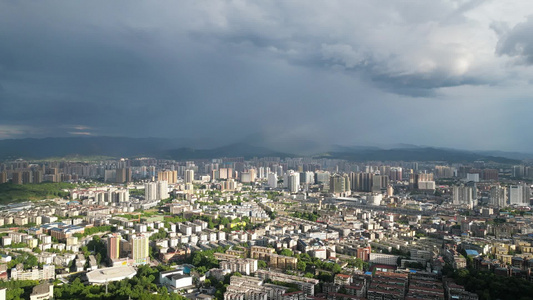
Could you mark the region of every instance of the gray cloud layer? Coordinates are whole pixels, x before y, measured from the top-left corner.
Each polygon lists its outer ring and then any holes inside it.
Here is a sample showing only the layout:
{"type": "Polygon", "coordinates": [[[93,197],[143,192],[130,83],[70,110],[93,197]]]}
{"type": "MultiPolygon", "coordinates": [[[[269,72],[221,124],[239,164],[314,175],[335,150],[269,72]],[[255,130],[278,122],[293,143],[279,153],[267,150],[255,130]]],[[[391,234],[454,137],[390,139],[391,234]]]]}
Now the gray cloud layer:
{"type": "Polygon", "coordinates": [[[496,53],[499,55],[505,55],[516,58],[516,63],[528,65],[533,64],[533,40],[532,36],[533,30],[533,16],[529,16],[526,21],[519,23],[511,29],[506,26],[506,24],[493,24],[493,27],[500,36],[496,49],[496,53]]]}
{"type": "Polygon", "coordinates": [[[532,41],[527,34],[531,30],[533,6],[527,5],[516,15],[499,8],[497,3],[482,1],[432,1],[428,2],[374,1],[368,2],[346,1],[191,1],[174,2],[91,1],[87,2],[26,2],[4,1],[0,5],[0,138],[35,136],[102,135],[202,138],[213,144],[236,141],[256,134],[278,145],[287,141],[310,139],[324,143],[369,144],[402,142],[467,148],[528,149],[531,145],[514,132],[523,124],[513,118],[511,112],[517,107],[527,111],[532,108],[527,98],[531,91],[528,80],[531,70],[520,66],[532,64],[532,41]]]}

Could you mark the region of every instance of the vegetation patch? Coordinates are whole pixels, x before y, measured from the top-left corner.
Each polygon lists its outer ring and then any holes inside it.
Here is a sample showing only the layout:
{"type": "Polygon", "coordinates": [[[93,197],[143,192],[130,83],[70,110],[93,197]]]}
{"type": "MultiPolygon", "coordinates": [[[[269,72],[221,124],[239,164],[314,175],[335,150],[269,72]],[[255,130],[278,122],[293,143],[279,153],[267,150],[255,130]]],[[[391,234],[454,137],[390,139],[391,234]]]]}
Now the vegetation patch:
{"type": "Polygon", "coordinates": [[[68,183],[50,183],[31,184],[25,184],[21,185],[9,183],[0,184],[0,204],[7,204],[15,202],[32,201],[53,198],[63,198],[69,196],[69,192],[63,190],[68,189],[72,189],[76,187],[76,185],[68,183]]]}

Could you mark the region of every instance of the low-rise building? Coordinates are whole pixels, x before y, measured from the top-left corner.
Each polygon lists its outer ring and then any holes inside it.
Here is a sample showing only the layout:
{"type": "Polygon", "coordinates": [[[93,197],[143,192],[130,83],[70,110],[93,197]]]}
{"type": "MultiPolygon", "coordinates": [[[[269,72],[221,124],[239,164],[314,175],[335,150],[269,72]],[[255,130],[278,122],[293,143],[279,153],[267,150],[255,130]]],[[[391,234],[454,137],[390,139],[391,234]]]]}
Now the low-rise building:
{"type": "Polygon", "coordinates": [[[34,287],[32,292],[30,295],[30,300],[40,300],[49,299],[53,298],[54,292],[53,294],[54,287],[53,289],[53,284],[47,283],[43,283],[34,287]]]}
{"type": "Polygon", "coordinates": [[[166,271],[160,273],[160,283],[165,286],[171,291],[177,291],[184,288],[192,286],[192,278],[189,274],[184,274],[184,269],[177,269],[175,270],[166,271]]]}
{"type": "Polygon", "coordinates": [[[220,262],[220,267],[223,269],[228,269],[232,271],[233,272],[238,272],[242,274],[249,275],[256,272],[258,268],[257,266],[258,264],[256,259],[243,259],[237,258],[239,259],[234,259],[224,260],[220,262]]]}

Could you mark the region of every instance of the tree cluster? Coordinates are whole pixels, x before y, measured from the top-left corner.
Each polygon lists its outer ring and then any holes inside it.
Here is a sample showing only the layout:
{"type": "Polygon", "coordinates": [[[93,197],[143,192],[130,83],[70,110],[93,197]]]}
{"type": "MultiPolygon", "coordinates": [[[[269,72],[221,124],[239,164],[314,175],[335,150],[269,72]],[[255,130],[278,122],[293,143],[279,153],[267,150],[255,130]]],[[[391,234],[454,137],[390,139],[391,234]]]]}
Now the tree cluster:
{"type": "Polygon", "coordinates": [[[14,268],[17,264],[21,263],[24,265],[24,269],[30,269],[34,267],[39,265],[37,257],[33,255],[30,253],[25,252],[15,256],[14,255],[13,251],[11,254],[13,256],[11,261],[7,264],[8,269],[14,268]]]}
{"type": "Polygon", "coordinates": [[[69,196],[69,192],[63,190],[75,188],[75,184],[65,183],[53,183],[45,182],[47,183],[31,184],[30,183],[21,185],[17,184],[7,183],[0,184],[0,204],[4,204],[12,202],[32,200],[38,200],[57,197],[64,198],[69,196]]]}
{"type": "Polygon", "coordinates": [[[0,281],[0,288],[7,288],[6,299],[11,300],[19,300],[28,299],[32,291],[33,287],[39,284],[39,281],[27,280],[11,280],[9,281],[0,281]]]}
{"type": "Polygon", "coordinates": [[[295,212],[291,215],[294,217],[304,219],[309,221],[316,222],[320,216],[317,212],[295,212]]]}
{"type": "Polygon", "coordinates": [[[160,300],[185,300],[184,297],[175,293],[169,293],[166,287],[162,287],[158,286],[158,274],[160,270],[146,266],[140,266],[137,273],[132,279],[126,279],[116,282],[112,282],[108,283],[108,292],[107,294],[105,285],[84,285],[78,277],[71,284],[57,285],[54,290],[55,299],[118,299],[125,300],[130,298],[135,299],[160,300]]]}
{"type": "Polygon", "coordinates": [[[186,262],[191,264],[195,266],[195,270],[200,273],[203,274],[209,270],[209,269],[219,267],[219,261],[214,257],[214,253],[223,253],[230,247],[217,247],[217,248],[209,250],[200,251],[194,252],[194,254],[189,257],[186,262]]]}
{"type": "Polygon", "coordinates": [[[451,275],[457,284],[464,285],[466,290],[477,294],[480,300],[500,299],[504,300],[523,299],[532,299],[533,291],[533,283],[521,278],[513,277],[502,277],[490,272],[482,272],[471,269],[462,269],[453,272],[451,275]]]}

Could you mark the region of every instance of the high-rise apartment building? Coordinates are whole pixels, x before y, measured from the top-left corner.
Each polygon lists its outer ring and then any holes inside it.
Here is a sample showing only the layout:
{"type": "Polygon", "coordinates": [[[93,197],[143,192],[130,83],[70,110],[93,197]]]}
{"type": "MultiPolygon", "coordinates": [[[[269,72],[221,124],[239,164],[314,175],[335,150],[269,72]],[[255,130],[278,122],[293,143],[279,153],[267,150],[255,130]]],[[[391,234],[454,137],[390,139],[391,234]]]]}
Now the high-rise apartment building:
{"type": "Polygon", "coordinates": [[[23,184],[22,173],[23,172],[17,171],[16,171],[12,173],[12,183],[15,184],[23,184]]]}
{"type": "Polygon", "coordinates": [[[231,168],[220,168],[219,171],[219,179],[228,179],[233,178],[233,169],[231,168]]]}
{"type": "Polygon", "coordinates": [[[105,170],[104,173],[104,181],[107,182],[116,182],[117,178],[117,170],[115,169],[111,169],[113,170],[105,170]]]}
{"type": "Polygon", "coordinates": [[[116,169],[115,176],[115,182],[118,183],[125,183],[126,181],[126,169],[124,168],[118,168],[120,169],[116,169]]]}
{"type": "Polygon", "coordinates": [[[310,171],[305,171],[307,172],[302,172],[300,176],[301,176],[301,182],[306,185],[310,185],[314,184],[315,180],[314,176],[314,172],[310,171]]]}
{"type": "Polygon", "coordinates": [[[525,175],[525,166],[521,165],[516,165],[518,166],[513,166],[513,169],[512,176],[516,178],[523,178],[525,175]]]}
{"type": "Polygon", "coordinates": [[[289,192],[293,193],[297,193],[299,191],[300,187],[300,174],[297,172],[292,171],[288,174],[287,179],[288,177],[288,186],[289,192]]]}
{"type": "Polygon", "coordinates": [[[326,171],[319,171],[315,172],[315,182],[318,184],[329,184],[330,180],[330,172],[326,171]]]}
{"type": "Polygon", "coordinates": [[[459,186],[453,186],[452,192],[453,200],[453,204],[456,205],[465,205],[471,208],[474,206],[474,201],[473,188],[469,186],[461,185],[459,186]]]}
{"type": "Polygon", "coordinates": [[[194,179],[194,170],[190,169],[189,169],[185,171],[185,183],[193,183],[194,179]]]}
{"type": "Polygon", "coordinates": [[[277,166],[276,167],[276,173],[278,177],[279,177],[283,176],[284,172],[283,166],[279,165],[277,166]]]}
{"type": "Polygon", "coordinates": [[[388,177],[387,175],[374,175],[372,176],[371,185],[371,191],[379,193],[382,189],[386,189],[386,186],[387,188],[389,182],[388,177]]]}
{"type": "Polygon", "coordinates": [[[506,187],[496,186],[492,186],[490,190],[489,199],[489,203],[494,206],[497,207],[503,207],[507,206],[507,197],[508,197],[507,193],[507,189],[506,187]]]}
{"type": "Polygon", "coordinates": [[[521,185],[512,185],[510,186],[509,187],[509,201],[511,205],[520,205],[523,203],[522,198],[523,194],[521,185]]]}
{"type": "Polygon", "coordinates": [[[120,256],[120,244],[121,238],[120,234],[113,234],[108,237],[107,250],[108,257],[110,260],[114,260],[119,258],[120,256]]]}
{"type": "Polygon", "coordinates": [[[157,183],[155,182],[148,182],[150,183],[145,183],[145,200],[151,201],[157,199],[157,183]]]}
{"type": "Polygon", "coordinates": [[[278,178],[276,173],[269,173],[267,176],[268,186],[271,188],[277,188],[277,186],[278,178]]]}
{"type": "Polygon", "coordinates": [[[157,184],[157,200],[160,200],[169,198],[168,183],[167,181],[158,181],[157,184]]]}
{"type": "Polygon", "coordinates": [[[33,182],[35,183],[39,183],[43,182],[43,171],[39,170],[37,170],[33,172],[33,182]]]}
{"type": "Polygon", "coordinates": [[[131,235],[130,241],[131,247],[132,254],[131,252],[131,257],[135,264],[145,264],[149,262],[149,237],[142,234],[131,235]]]}
{"type": "Polygon", "coordinates": [[[7,181],[7,173],[5,172],[0,172],[0,184],[8,182],[7,181]]]}
{"type": "Polygon", "coordinates": [[[482,179],[485,180],[490,180],[497,181],[499,178],[498,170],[496,169],[484,169],[482,172],[482,179]]]}
{"type": "Polygon", "coordinates": [[[174,170],[171,170],[167,171],[162,171],[158,172],[157,179],[159,181],[166,181],[170,184],[174,184],[177,183],[178,173],[179,172],[174,170]]]}
{"type": "Polygon", "coordinates": [[[27,170],[22,172],[22,180],[24,184],[31,183],[33,183],[33,174],[31,170],[27,170]]]}
{"type": "Polygon", "coordinates": [[[350,178],[346,175],[334,174],[334,175],[330,177],[330,181],[329,190],[330,193],[338,194],[346,192],[350,190],[350,178]]]}
{"type": "Polygon", "coordinates": [[[509,204],[512,205],[516,205],[523,206],[528,205],[530,204],[531,190],[530,186],[524,183],[520,183],[522,184],[513,185],[509,186],[509,204]]]}
{"type": "Polygon", "coordinates": [[[403,178],[402,168],[400,167],[391,167],[389,171],[389,179],[393,181],[401,181],[403,178]]]}
{"type": "Polygon", "coordinates": [[[168,186],[168,182],[164,181],[159,181],[155,182],[145,183],[145,199],[150,201],[155,200],[160,200],[169,198],[168,186]]]}
{"type": "Polygon", "coordinates": [[[435,174],[437,178],[452,178],[454,175],[454,171],[451,167],[445,166],[435,166],[435,174]]]}
{"type": "Polygon", "coordinates": [[[419,188],[418,185],[419,182],[427,182],[434,181],[434,177],[432,173],[417,173],[419,174],[411,173],[413,174],[409,174],[409,188],[412,189],[417,189],[419,188]]]}
{"type": "Polygon", "coordinates": [[[244,171],[246,172],[241,172],[240,174],[240,178],[242,183],[248,183],[252,182],[251,176],[252,177],[250,172],[248,171],[244,171]]]}

